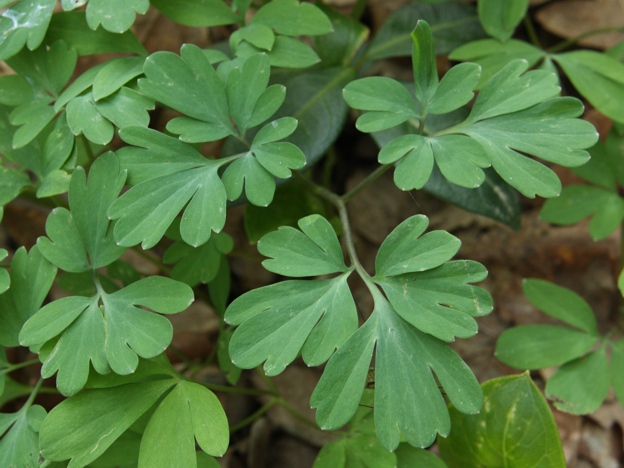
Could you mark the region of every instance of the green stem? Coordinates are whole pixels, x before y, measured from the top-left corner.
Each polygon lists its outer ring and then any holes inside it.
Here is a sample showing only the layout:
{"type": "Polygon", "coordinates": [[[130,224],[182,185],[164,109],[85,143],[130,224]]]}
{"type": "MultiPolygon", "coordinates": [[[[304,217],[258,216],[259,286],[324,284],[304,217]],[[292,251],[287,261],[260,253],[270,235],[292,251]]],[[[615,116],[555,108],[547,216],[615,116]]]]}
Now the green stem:
{"type": "Polygon", "coordinates": [[[230,433],[233,433],[249,425],[267,412],[274,406],[278,403],[277,399],[273,398],[266,404],[253,413],[249,416],[238,423],[230,427],[230,433]]]}
{"type": "Polygon", "coordinates": [[[624,27],[608,27],[591,31],[581,34],[547,49],[546,48],[546,52],[551,53],[557,53],[562,51],[574,45],[581,40],[591,36],[603,34],[613,32],[624,32],[624,27]]]}
{"type": "Polygon", "coordinates": [[[528,36],[532,43],[537,47],[541,49],[542,47],[541,43],[536,32],[534,25],[529,15],[526,15],[523,20],[528,36]]]}
{"type": "Polygon", "coordinates": [[[390,165],[383,165],[378,168],[361,181],[358,184],[345,194],[340,197],[344,203],[348,203],[350,199],[355,196],[375,181],[382,175],[390,169],[394,165],[388,164],[390,165]]]}
{"type": "Polygon", "coordinates": [[[313,421],[309,419],[288,403],[282,398],[279,399],[279,404],[296,418],[305,424],[318,430],[319,426],[313,421]]]}
{"type": "Polygon", "coordinates": [[[44,381],[41,377],[33,389],[28,399],[22,408],[22,410],[25,408],[29,408],[32,404],[36,396],[40,389],[43,382],[44,381]]]}
{"type": "Polygon", "coordinates": [[[27,361],[20,363],[14,364],[4,369],[0,370],[0,375],[9,373],[22,368],[39,363],[39,359],[34,359],[32,360],[27,361]]]}
{"type": "Polygon", "coordinates": [[[172,270],[160,261],[154,258],[141,248],[137,245],[130,248],[143,258],[149,262],[156,266],[163,272],[169,276],[171,276],[172,270]]]}

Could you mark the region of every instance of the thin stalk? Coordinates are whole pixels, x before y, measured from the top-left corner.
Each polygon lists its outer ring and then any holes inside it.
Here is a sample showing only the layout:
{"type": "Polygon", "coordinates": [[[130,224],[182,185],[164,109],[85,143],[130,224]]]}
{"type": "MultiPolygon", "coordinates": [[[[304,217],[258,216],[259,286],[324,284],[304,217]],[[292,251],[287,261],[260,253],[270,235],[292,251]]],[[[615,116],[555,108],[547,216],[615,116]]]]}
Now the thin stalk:
{"type": "Polygon", "coordinates": [[[149,262],[156,266],[163,272],[169,276],[171,276],[172,270],[160,261],[154,258],[141,248],[137,245],[130,248],[143,258],[149,262]]]}
{"type": "Polygon", "coordinates": [[[307,425],[316,429],[320,429],[317,423],[309,419],[288,403],[282,398],[279,400],[279,404],[297,419],[307,425]]]}
{"type": "Polygon", "coordinates": [[[31,406],[36,396],[40,389],[43,382],[43,378],[40,378],[35,386],[28,399],[22,408],[27,408],[31,406]]]}
{"type": "Polygon", "coordinates": [[[383,165],[379,167],[345,194],[340,197],[344,203],[348,203],[350,199],[354,197],[371,184],[375,181],[382,175],[389,170],[393,166],[390,164],[388,165],[383,165]]]}
{"type": "Polygon", "coordinates": [[[258,419],[267,412],[274,406],[278,403],[277,399],[273,398],[266,404],[253,413],[249,416],[238,423],[234,425],[230,426],[230,433],[233,433],[249,425],[253,422],[258,419]]]}
{"type": "Polygon", "coordinates": [[[560,43],[545,50],[550,53],[557,53],[562,51],[574,45],[581,40],[591,36],[603,34],[613,32],[624,32],[624,27],[608,27],[587,32],[576,36],[566,41],[560,43]]]}
{"type": "Polygon", "coordinates": [[[21,363],[13,364],[8,367],[4,369],[0,370],[0,375],[10,373],[16,370],[36,364],[40,362],[37,358],[32,360],[26,361],[21,363]]]}
{"type": "Polygon", "coordinates": [[[541,49],[542,47],[541,43],[536,32],[534,25],[530,17],[526,15],[523,20],[527,33],[532,44],[541,49]]]}

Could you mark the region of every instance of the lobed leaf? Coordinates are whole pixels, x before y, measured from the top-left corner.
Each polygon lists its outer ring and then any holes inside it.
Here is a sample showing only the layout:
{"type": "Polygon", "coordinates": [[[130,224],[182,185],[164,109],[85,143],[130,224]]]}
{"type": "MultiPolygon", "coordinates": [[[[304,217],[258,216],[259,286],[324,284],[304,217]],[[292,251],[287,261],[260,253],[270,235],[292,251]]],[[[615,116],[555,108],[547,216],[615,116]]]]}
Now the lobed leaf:
{"type": "Polygon", "coordinates": [[[265,361],[264,368],[267,375],[277,375],[296,358],[303,348],[302,355],[306,364],[317,366],[326,361],[357,328],[357,316],[354,302],[346,282],[349,272],[330,280],[304,281],[287,281],[257,289],[247,293],[233,301],[226,311],[225,318],[228,323],[240,326],[235,330],[230,343],[230,355],[235,365],[242,368],[253,368],[265,361]]]}
{"type": "Polygon", "coordinates": [[[29,50],[35,50],[42,42],[51,19],[56,0],[27,0],[18,3],[3,11],[0,17],[0,60],[6,60],[17,53],[26,45],[29,50]]]}
{"type": "Polygon", "coordinates": [[[437,90],[439,82],[434,49],[433,36],[429,24],[423,20],[419,20],[414,30],[411,35],[413,40],[412,59],[415,89],[415,95],[422,108],[422,112],[426,112],[430,102],[437,90]]]}
{"type": "Polygon", "coordinates": [[[145,14],[148,9],[150,4],[149,0],[90,0],[87,6],[86,13],[86,17],[87,23],[91,29],[96,30],[100,24],[105,29],[114,33],[122,33],[128,30],[135,23],[136,13],[145,14]]]}
{"type": "Polygon", "coordinates": [[[41,405],[25,406],[15,414],[0,414],[0,433],[6,430],[6,425],[9,424],[10,428],[3,436],[0,440],[0,462],[3,466],[33,468],[39,466],[39,438],[38,433],[42,422],[46,416],[46,411],[41,405]]]}
{"type": "Polygon", "coordinates": [[[99,69],[93,81],[93,87],[92,91],[94,100],[97,101],[112,94],[130,81],[143,73],[144,57],[120,57],[105,63],[103,67],[99,69]]]}
{"type": "Polygon", "coordinates": [[[528,0],[510,0],[505,2],[501,2],[497,0],[479,0],[478,5],[478,12],[480,21],[487,33],[502,42],[507,41],[513,34],[517,26],[527,13],[529,4],[528,0]]]}

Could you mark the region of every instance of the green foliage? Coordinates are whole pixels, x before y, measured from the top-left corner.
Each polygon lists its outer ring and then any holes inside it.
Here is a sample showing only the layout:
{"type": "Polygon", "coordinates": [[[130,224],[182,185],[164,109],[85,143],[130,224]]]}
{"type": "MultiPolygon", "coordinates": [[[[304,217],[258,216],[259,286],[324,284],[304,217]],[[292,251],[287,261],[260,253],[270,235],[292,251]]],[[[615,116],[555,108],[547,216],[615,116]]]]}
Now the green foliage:
{"type": "MultiPolygon", "coordinates": [[[[527,13],[527,0],[479,1],[477,6],[440,1],[410,3],[393,13],[374,34],[358,19],[366,2],[357,2],[350,17],[321,2],[225,0],[62,0],[57,9],[53,0],[0,1],[0,57],[12,71],[0,78],[0,209],[20,197],[49,208],[44,233],[32,247],[0,250],[0,405],[28,396],[16,412],[0,414],[0,466],[215,466],[228,447],[230,429],[219,400],[210,389],[229,389],[197,381],[197,366],[218,364],[228,383],[235,386],[243,369],[261,368],[267,378],[280,374],[299,357],[310,366],[326,366],[310,401],[321,429],[348,428],[320,451],[315,467],[378,467],[446,466],[427,449],[439,436],[440,451],[449,466],[532,464],[541,457],[554,467],[562,464],[561,451],[548,410],[527,375],[490,381],[482,386],[449,343],[478,333],[478,318],[493,311],[491,294],[475,284],[487,278],[486,267],[469,259],[454,260],[462,241],[447,231],[429,231],[426,216],[414,215],[395,225],[377,251],[372,275],[362,265],[350,225],[349,201],[393,165],[395,186],[403,190],[422,189],[449,203],[519,228],[521,195],[549,197],[541,217],[565,225],[593,215],[589,231],[596,240],[610,235],[624,220],[621,107],[624,89],[621,46],[604,53],[582,50],[564,51],[566,44],[547,50],[514,38],[527,13]],[[214,349],[204,363],[186,362],[175,372],[164,352],[172,342],[173,325],[165,316],[183,311],[197,298],[211,303],[220,319],[214,349]],[[145,50],[131,26],[151,5],[174,22],[191,27],[219,26],[226,40],[208,49],[185,43],[179,53],[145,50]],[[230,303],[230,256],[255,260],[229,231],[228,210],[243,202],[246,237],[265,258],[263,268],[285,279],[248,291],[232,288],[237,295],[230,303]],[[350,162],[349,106],[358,112],[355,127],[375,139],[380,167],[343,195],[332,191],[350,162]],[[603,143],[590,123],[581,120],[582,100],[562,96],[556,63],[580,96],[617,124],[603,143]],[[31,388],[12,372],[37,361],[11,363],[3,347],[27,347],[42,364],[40,380],[31,388]],[[370,76],[385,58],[410,56],[414,80],[402,83],[389,76],[370,76]],[[562,188],[552,164],[570,167],[590,184],[562,188]],[[352,287],[364,283],[374,302],[372,310],[358,310],[352,287]],[[35,403],[39,392],[57,392],[67,398],[47,410],[35,403]],[[437,57],[450,53],[450,59],[464,62],[439,75],[437,57]],[[137,253],[155,265],[149,274],[134,263],[137,253]],[[108,61],[84,56],[112,54],[108,61]]],[[[498,340],[497,357],[521,370],[559,366],[545,390],[562,410],[582,414],[598,408],[612,384],[617,398],[624,401],[624,341],[601,335],[589,306],[572,292],[539,280],[526,280],[525,291],[536,307],[570,326],[528,325],[507,330],[498,340]]],[[[277,393],[269,404],[287,405],[277,393]]]]}
{"type": "Polygon", "coordinates": [[[545,400],[526,372],[522,375],[503,377],[490,380],[482,385],[484,396],[484,410],[478,415],[465,415],[450,405],[451,418],[454,430],[448,438],[438,438],[441,458],[450,466],[476,467],[481,466],[536,466],[565,467],[565,461],[554,419],[545,400]]]}
{"type": "Polygon", "coordinates": [[[555,406],[561,410],[575,414],[584,414],[593,412],[602,404],[612,383],[621,402],[623,396],[620,376],[624,362],[620,359],[622,340],[614,341],[600,334],[592,311],[588,304],[574,292],[542,280],[528,279],[523,282],[524,293],[532,303],[546,314],[571,326],[565,327],[553,325],[524,325],[507,330],[497,339],[496,356],[505,363],[518,369],[538,369],[548,367],[560,366],[548,380],[545,391],[547,396],[555,400],[555,406]],[[610,363],[607,357],[607,348],[611,348],[612,356],[610,363]]]}

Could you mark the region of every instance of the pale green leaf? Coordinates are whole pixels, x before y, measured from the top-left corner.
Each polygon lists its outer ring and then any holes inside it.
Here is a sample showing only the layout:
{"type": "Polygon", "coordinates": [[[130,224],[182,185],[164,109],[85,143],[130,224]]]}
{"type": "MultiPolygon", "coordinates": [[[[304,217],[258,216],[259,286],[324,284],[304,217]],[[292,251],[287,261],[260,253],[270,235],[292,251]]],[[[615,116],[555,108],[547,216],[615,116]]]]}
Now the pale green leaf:
{"type": "Polygon", "coordinates": [[[498,339],[495,353],[496,357],[509,366],[519,369],[527,369],[532,370],[561,365],[567,362],[582,356],[590,350],[598,341],[599,337],[567,328],[550,325],[525,325],[508,329],[503,332],[498,339]]]}
{"type": "Polygon", "coordinates": [[[274,29],[277,33],[289,36],[314,35],[320,35],[328,33],[332,31],[331,23],[324,13],[320,9],[314,5],[296,0],[274,0],[259,9],[253,17],[251,24],[261,24],[274,29]]]}
{"type": "Polygon", "coordinates": [[[430,222],[424,215],[417,215],[408,218],[400,224],[389,234],[380,247],[375,262],[376,277],[383,277],[400,275],[406,273],[420,272],[434,268],[451,259],[458,251],[461,243],[458,239],[445,231],[436,231],[428,233],[421,237],[430,222]]]}
{"type": "Polygon", "coordinates": [[[179,0],[173,3],[169,0],[150,0],[152,5],[169,18],[178,23],[188,26],[205,27],[210,26],[225,25],[242,22],[241,18],[233,12],[229,6],[221,0],[179,0]]]}
{"type": "Polygon", "coordinates": [[[523,292],[532,304],[545,313],[572,326],[584,331],[590,334],[598,336],[598,331],[596,319],[590,305],[577,294],[569,289],[561,287],[547,281],[536,279],[525,279],[523,282],[523,292]]]}
{"type": "Polygon", "coordinates": [[[323,217],[319,215],[311,215],[298,221],[299,230],[286,226],[265,235],[258,243],[258,251],[263,255],[272,258],[263,261],[263,266],[268,270],[285,276],[298,277],[313,276],[347,271],[341,247],[332,225],[323,217]]]}
{"type": "Polygon", "coordinates": [[[481,70],[478,65],[471,63],[457,65],[453,67],[444,75],[437,88],[428,108],[428,112],[434,114],[443,114],[454,111],[470,102],[474,96],[474,90],[478,82],[481,75],[481,70]]]}
{"type": "Polygon", "coordinates": [[[577,90],[601,113],[614,120],[624,123],[624,112],[621,103],[624,98],[624,65],[616,60],[605,54],[587,50],[581,50],[560,54],[554,54],[553,58],[561,67],[577,90]]]}
{"type": "Polygon", "coordinates": [[[380,284],[397,313],[405,320],[420,330],[444,341],[454,341],[455,337],[467,338],[477,333],[477,325],[473,317],[486,315],[492,311],[492,300],[488,292],[481,288],[467,284],[485,279],[487,272],[483,266],[475,262],[467,261],[454,261],[430,270],[409,275],[387,278],[380,278],[375,281],[380,284]]]}
{"type": "Polygon", "coordinates": [[[481,466],[515,466],[520,467],[537,466],[562,468],[566,466],[563,452],[556,425],[547,403],[526,372],[524,375],[503,377],[491,380],[483,384],[484,402],[483,410],[477,415],[466,415],[459,412],[451,405],[450,412],[453,429],[448,437],[438,439],[441,457],[450,466],[476,467],[481,466]]]}
{"type": "Polygon", "coordinates": [[[11,265],[10,275],[11,279],[11,288],[0,296],[0,345],[13,347],[19,345],[18,336],[25,322],[39,310],[51,287],[55,277],[57,269],[41,255],[38,248],[34,245],[28,254],[23,246],[15,252],[11,265]]]}
{"type": "Polygon", "coordinates": [[[108,388],[84,391],[62,402],[51,411],[44,421],[40,433],[40,440],[42,455],[52,461],[61,461],[71,459],[71,467],[84,466],[95,460],[162,396],[174,383],[173,379],[134,383],[108,388]]]}
{"type": "Polygon", "coordinates": [[[599,349],[573,361],[568,362],[554,372],[546,384],[545,392],[547,397],[555,400],[554,406],[561,411],[573,414],[586,414],[594,412],[600,407],[607,395],[611,382],[611,377],[609,369],[609,363],[606,353],[606,346],[602,345],[599,349]]]}
{"type": "Polygon", "coordinates": [[[529,0],[506,0],[501,2],[500,0],[478,0],[478,12],[480,21],[487,33],[502,42],[507,41],[513,34],[517,26],[528,11],[529,0]]]}
{"type": "Polygon", "coordinates": [[[102,116],[109,120],[119,129],[130,126],[142,126],[147,127],[150,122],[150,117],[148,110],[154,110],[154,102],[150,99],[139,93],[127,87],[123,87],[115,93],[96,102],[95,107],[102,116]]]}
{"type": "Polygon", "coordinates": [[[17,53],[26,45],[29,50],[34,50],[42,43],[52,15],[56,0],[24,0],[3,11],[0,17],[0,60],[5,60],[17,53]]]}
{"type": "Polygon", "coordinates": [[[86,17],[87,23],[91,29],[96,30],[100,24],[105,29],[114,33],[122,33],[128,30],[134,23],[136,17],[136,13],[145,14],[148,9],[150,4],[149,0],[90,0],[86,10],[86,17]]]}
{"type": "Polygon", "coordinates": [[[97,101],[112,94],[133,79],[143,73],[144,57],[121,57],[105,63],[103,67],[99,70],[93,81],[93,98],[97,101]]]}
{"type": "Polygon", "coordinates": [[[277,375],[296,358],[303,348],[303,359],[309,365],[318,366],[327,360],[357,328],[357,316],[354,302],[346,281],[348,273],[331,280],[305,281],[287,281],[251,291],[237,299],[228,307],[225,317],[228,323],[240,325],[235,331],[230,342],[230,355],[234,364],[242,368],[253,368],[265,361],[264,368],[267,375],[277,375]]]}

